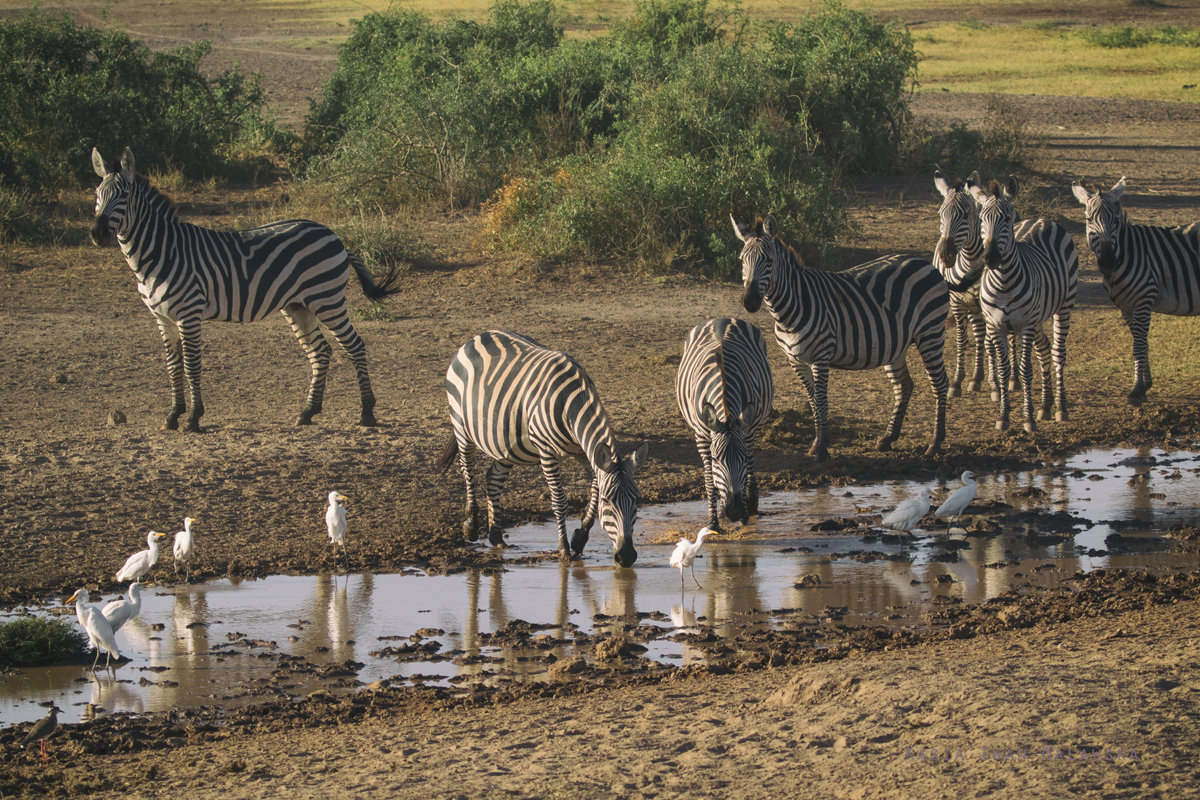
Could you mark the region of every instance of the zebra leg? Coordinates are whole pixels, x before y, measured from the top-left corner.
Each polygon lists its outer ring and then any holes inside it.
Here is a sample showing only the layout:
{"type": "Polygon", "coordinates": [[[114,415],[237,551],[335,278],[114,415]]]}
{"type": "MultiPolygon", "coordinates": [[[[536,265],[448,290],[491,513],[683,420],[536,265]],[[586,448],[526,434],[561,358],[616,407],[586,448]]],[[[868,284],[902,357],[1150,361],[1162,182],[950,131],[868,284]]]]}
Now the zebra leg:
{"type": "Polygon", "coordinates": [[[1135,378],[1134,388],[1127,397],[1127,404],[1132,407],[1140,407],[1145,401],[1147,392],[1152,386],[1152,381],[1148,353],[1148,335],[1151,319],[1149,308],[1138,308],[1130,312],[1121,312],[1132,335],[1135,378]]]}
{"type": "Polygon", "coordinates": [[[996,424],[996,429],[1000,431],[1007,430],[1009,426],[1010,406],[1010,393],[1008,388],[1011,375],[1011,368],[1009,342],[1007,332],[1002,329],[993,329],[989,327],[989,334],[988,338],[995,355],[996,367],[996,383],[994,397],[1000,404],[1000,414],[996,424]]]}
{"type": "Polygon", "coordinates": [[[378,424],[373,412],[376,402],[369,375],[365,344],[350,322],[344,303],[334,312],[320,314],[321,321],[327,327],[354,365],[360,390],[361,410],[359,425],[366,427],[372,427],[378,424]]]}
{"type": "Polygon", "coordinates": [[[1032,360],[1033,356],[1033,342],[1035,335],[1035,330],[1031,327],[1027,327],[1020,337],[1020,348],[1019,375],[1023,393],[1024,430],[1031,433],[1036,432],[1037,427],[1033,412],[1032,360]]]}
{"type": "MultiPolygon", "coordinates": [[[[968,345],[969,337],[966,323],[969,319],[969,315],[965,312],[956,311],[953,315],[956,331],[956,358],[954,376],[950,383],[949,397],[957,398],[962,396],[961,386],[965,373],[966,350],[968,345]]],[[[978,353],[975,360],[978,366],[978,353]]]]}
{"type": "Polygon", "coordinates": [[[1069,417],[1065,387],[1066,340],[1069,333],[1070,326],[1071,308],[1061,310],[1054,317],[1054,335],[1053,352],[1056,386],[1056,401],[1058,409],[1056,416],[1056,421],[1068,421],[1069,417]]]}
{"type": "Polygon", "coordinates": [[[300,426],[312,424],[312,417],[321,412],[323,405],[323,399],[332,349],[321,333],[317,318],[306,306],[291,303],[280,311],[288,320],[294,333],[310,362],[312,370],[312,376],[308,397],[296,424],[300,426]]]}
{"type": "Polygon", "coordinates": [[[829,460],[828,450],[827,409],[828,363],[814,363],[810,365],[798,360],[788,359],[800,379],[813,413],[816,434],[808,453],[818,463],[829,460]]]}
{"type": "Polygon", "coordinates": [[[473,471],[476,459],[476,447],[473,442],[458,440],[458,456],[460,468],[464,478],[466,490],[466,517],[462,525],[464,535],[467,541],[474,542],[478,540],[480,533],[479,507],[476,496],[473,478],[473,471]]]}
{"type": "Polygon", "coordinates": [[[503,535],[503,530],[497,523],[497,517],[499,498],[508,477],[514,465],[512,462],[493,460],[489,466],[486,475],[486,483],[488,514],[488,542],[495,546],[504,544],[503,535]]]}
{"type": "MultiPolygon", "coordinates": [[[[935,399],[935,424],[933,438],[925,453],[926,457],[939,456],[946,431],[946,418],[948,403],[948,383],[943,356],[945,331],[943,326],[937,325],[930,330],[928,336],[918,340],[917,344],[935,399]]],[[[977,343],[977,352],[981,347],[977,343]]]]}
{"type": "Polygon", "coordinates": [[[715,485],[709,441],[706,437],[697,436],[696,441],[699,453],[703,462],[705,495],[708,502],[708,527],[715,531],[719,531],[719,498],[715,485]]]}
{"type": "Polygon", "coordinates": [[[894,399],[893,413],[885,434],[876,443],[876,450],[883,452],[890,451],[894,442],[899,438],[913,389],[913,382],[907,366],[905,350],[897,362],[885,366],[885,371],[892,384],[894,399]]]}
{"type": "Polygon", "coordinates": [[[182,342],[182,352],[183,368],[190,394],[191,408],[185,427],[188,432],[200,432],[199,421],[204,412],[201,390],[201,321],[198,315],[193,318],[180,321],[179,326],[182,342]]]}
{"type": "Polygon", "coordinates": [[[567,509],[566,494],[562,484],[558,458],[543,451],[540,455],[540,463],[542,471],[550,491],[551,505],[558,531],[558,547],[560,560],[569,560],[571,555],[566,529],[567,509]]]}
{"type": "Polygon", "coordinates": [[[1050,420],[1054,401],[1054,392],[1052,387],[1051,372],[1052,363],[1050,339],[1045,334],[1044,326],[1039,326],[1035,329],[1033,344],[1041,371],[1042,384],[1041,405],[1037,418],[1040,421],[1050,420]]]}
{"type": "Polygon", "coordinates": [[[178,430],[178,418],[186,411],[185,396],[185,384],[181,337],[179,329],[175,322],[165,317],[155,315],[165,349],[168,371],[172,389],[173,403],[160,430],[178,430]]]}
{"type": "Polygon", "coordinates": [[[747,448],[747,489],[746,512],[748,517],[758,516],[758,507],[759,495],[754,464],[754,454],[757,430],[747,432],[746,440],[747,448]]]}
{"type": "MultiPolygon", "coordinates": [[[[973,336],[975,347],[975,355],[974,368],[972,380],[968,384],[968,391],[978,391],[982,390],[984,383],[985,362],[988,367],[988,371],[991,372],[991,361],[986,343],[986,325],[982,312],[976,311],[970,315],[973,336]]],[[[989,378],[989,382],[995,382],[989,378]]]]}
{"type": "Polygon", "coordinates": [[[1010,350],[1012,362],[1012,373],[1011,371],[1008,387],[1008,392],[1015,392],[1019,387],[1019,377],[1022,373],[1021,354],[1021,349],[1019,346],[1019,338],[1016,331],[1010,331],[1010,350]]]}
{"type": "Polygon", "coordinates": [[[589,488],[589,496],[588,503],[581,521],[581,527],[575,530],[571,539],[571,550],[576,557],[580,557],[590,537],[590,530],[594,523],[599,509],[599,478],[594,476],[589,488]]]}

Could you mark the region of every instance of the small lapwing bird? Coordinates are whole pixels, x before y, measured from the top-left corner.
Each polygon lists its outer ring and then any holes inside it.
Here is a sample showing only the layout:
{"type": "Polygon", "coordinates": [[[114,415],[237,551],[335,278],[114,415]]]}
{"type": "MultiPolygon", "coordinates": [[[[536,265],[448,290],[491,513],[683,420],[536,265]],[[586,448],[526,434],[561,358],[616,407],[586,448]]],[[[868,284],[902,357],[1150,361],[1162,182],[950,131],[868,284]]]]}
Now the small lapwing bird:
{"type": "Polygon", "coordinates": [[[62,710],[52,703],[47,716],[39,720],[29,731],[19,746],[23,749],[34,742],[39,743],[43,766],[48,766],[48,756],[46,740],[54,733],[58,725],[57,714],[62,710]]]}

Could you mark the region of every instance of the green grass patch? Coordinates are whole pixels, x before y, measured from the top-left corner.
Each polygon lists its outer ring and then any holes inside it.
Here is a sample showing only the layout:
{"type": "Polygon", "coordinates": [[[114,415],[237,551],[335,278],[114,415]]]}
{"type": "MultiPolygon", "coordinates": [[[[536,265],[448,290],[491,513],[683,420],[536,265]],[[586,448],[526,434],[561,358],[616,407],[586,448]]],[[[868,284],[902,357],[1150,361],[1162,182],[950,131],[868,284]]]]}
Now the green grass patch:
{"type": "Polygon", "coordinates": [[[87,638],[68,621],[60,619],[33,617],[26,617],[0,624],[0,668],[34,667],[74,659],[83,658],[86,653],[87,638]]]}

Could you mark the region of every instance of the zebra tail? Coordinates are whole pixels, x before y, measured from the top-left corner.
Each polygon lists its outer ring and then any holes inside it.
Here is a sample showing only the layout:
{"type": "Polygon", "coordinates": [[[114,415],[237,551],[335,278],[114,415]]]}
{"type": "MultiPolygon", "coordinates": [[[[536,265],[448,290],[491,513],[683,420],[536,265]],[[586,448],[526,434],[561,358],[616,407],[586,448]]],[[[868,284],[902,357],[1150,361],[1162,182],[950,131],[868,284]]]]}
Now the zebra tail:
{"type": "Polygon", "coordinates": [[[350,262],[362,285],[363,291],[367,298],[374,301],[379,301],[399,292],[401,288],[397,285],[400,276],[397,269],[394,265],[382,279],[377,281],[365,265],[362,260],[353,254],[348,253],[350,262]]]}
{"type": "Polygon", "coordinates": [[[457,456],[459,451],[457,439],[455,435],[451,434],[450,439],[434,467],[436,474],[444,474],[457,456]]]}

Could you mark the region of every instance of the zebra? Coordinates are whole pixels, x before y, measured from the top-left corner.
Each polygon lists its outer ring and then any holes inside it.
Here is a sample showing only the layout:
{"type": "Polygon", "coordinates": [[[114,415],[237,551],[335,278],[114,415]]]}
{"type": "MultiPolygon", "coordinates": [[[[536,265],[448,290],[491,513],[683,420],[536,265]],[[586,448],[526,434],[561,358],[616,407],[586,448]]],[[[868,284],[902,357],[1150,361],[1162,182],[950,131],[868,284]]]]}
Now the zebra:
{"type": "Polygon", "coordinates": [[[312,367],[309,394],[296,424],[308,426],[321,410],[332,349],[318,327],[324,323],[353,362],[357,372],[362,408],[360,426],[377,425],[373,410],[376,402],[369,379],[365,346],[348,318],[345,292],[350,266],[356,272],[367,298],[378,301],[398,292],[395,270],[377,282],[359,259],[347,251],[335,233],[321,224],[304,220],[286,220],[242,231],[218,232],[180,221],[173,203],[136,170],[134,154],[127,146],[118,163],[109,168],[96,148],[92,152],[93,167],[102,180],[96,191],[96,217],[90,232],[93,243],[103,247],[114,235],[138,281],[139,294],[157,322],[165,350],[174,401],[162,429],[175,431],[185,407],[185,376],[192,403],[185,430],[198,432],[204,409],[201,391],[201,321],[255,322],[278,310],[287,318],[312,367]]]}
{"type": "Polygon", "coordinates": [[[1067,230],[1053,221],[1039,220],[1024,242],[1015,238],[1016,214],[1012,204],[1020,188],[1015,176],[1010,176],[1003,187],[994,179],[987,190],[980,186],[971,186],[970,191],[980,205],[980,222],[984,245],[985,268],[981,277],[980,298],[988,329],[989,346],[997,347],[1000,417],[996,424],[997,430],[1007,430],[1009,422],[1010,404],[1009,396],[1010,360],[1008,331],[1016,333],[1021,341],[1020,374],[1024,397],[1025,430],[1032,433],[1037,427],[1033,417],[1032,372],[1030,361],[1036,331],[1050,318],[1054,319],[1053,357],[1056,387],[1052,398],[1048,381],[1044,381],[1039,421],[1048,419],[1053,403],[1057,403],[1057,421],[1067,421],[1068,415],[1064,378],[1067,336],[1077,291],[1078,253],[1067,230]]]}
{"type": "Polygon", "coordinates": [[[495,546],[503,543],[503,531],[496,522],[498,500],[510,471],[517,464],[540,464],[550,490],[552,509],[557,523],[559,556],[563,561],[582,554],[597,514],[613,545],[615,562],[622,567],[632,566],[637,556],[632,538],[640,497],[633,475],[646,461],[649,443],[644,443],[628,456],[621,459],[606,412],[594,384],[581,365],[566,353],[552,350],[521,334],[495,330],[477,335],[460,348],[446,371],[446,389],[454,433],[435,467],[441,474],[456,456],[466,484],[467,504],[463,531],[469,541],[478,540],[480,517],[472,474],[477,451],[482,451],[493,459],[487,471],[488,541],[495,546]],[[587,507],[568,549],[566,530],[567,500],[558,469],[565,456],[573,456],[593,470],[587,507]]]}
{"type": "Polygon", "coordinates": [[[677,401],[684,418],[695,433],[697,447],[703,463],[705,491],[709,505],[708,529],[718,530],[719,504],[728,520],[745,522],[758,513],[758,490],[753,464],[754,445],[759,427],[766,422],[773,405],[774,385],[763,336],[755,326],[741,320],[722,318],[700,323],[688,333],[675,383],[677,401]]]}
{"type": "Polygon", "coordinates": [[[764,302],[775,320],[775,337],[804,386],[815,416],[816,436],[808,453],[818,462],[828,461],[827,394],[829,368],[862,370],[884,366],[892,385],[895,404],[887,430],[875,445],[878,450],[887,452],[898,438],[914,385],[906,361],[909,345],[916,344],[936,398],[935,431],[926,456],[939,454],[945,435],[948,382],[943,361],[945,323],[949,305],[949,286],[931,263],[921,258],[899,255],[887,256],[838,274],[807,268],[796,253],[777,238],[779,224],[772,213],[758,220],[753,228],[739,224],[731,215],[736,236],[745,243],[741,255],[744,283],[743,307],[754,314],[764,302]]]}
{"type": "Polygon", "coordinates": [[[1161,227],[1128,223],[1120,204],[1126,185],[1124,176],[1109,192],[1089,191],[1077,182],[1072,185],[1073,196],[1085,207],[1088,244],[1095,254],[1104,286],[1113,302],[1120,311],[1132,335],[1136,382],[1126,401],[1131,406],[1141,406],[1153,384],[1149,363],[1148,334],[1152,312],[1181,316],[1200,315],[1200,223],[1177,227],[1161,227]]]}
{"type": "MultiPolygon", "coordinates": [[[[954,319],[956,328],[956,356],[955,369],[950,383],[949,398],[961,397],[968,341],[973,338],[975,346],[975,360],[967,391],[982,390],[985,358],[994,402],[999,400],[999,389],[996,382],[995,350],[987,347],[986,327],[979,299],[979,279],[984,266],[982,237],[980,231],[978,207],[968,187],[982,185],[978,171],[972,172],[964,184],[960,179],[950,183],[939,169],[935,169],[934,184],[943,199],[939,209],[940,235],[935,249],[933,262],[951,287],[949,316],[954,319]]],[[[1044,385],[1048,384],[1050,377],[1050,345],[1043,328],[1038,328],[1035,333],[1035,346],[1039,355],[1044,385]]],[[[1036,219],[1023,219],[1016,223],[1015,235],[1018,240],[1026,240],[1036,225],[1036,219]]],[[[1009,383],[1010,392],[1016,388],[1016,383],[1009,383]]]]}

